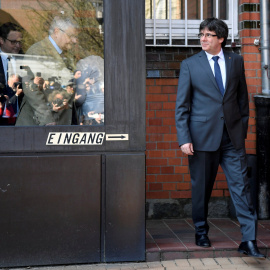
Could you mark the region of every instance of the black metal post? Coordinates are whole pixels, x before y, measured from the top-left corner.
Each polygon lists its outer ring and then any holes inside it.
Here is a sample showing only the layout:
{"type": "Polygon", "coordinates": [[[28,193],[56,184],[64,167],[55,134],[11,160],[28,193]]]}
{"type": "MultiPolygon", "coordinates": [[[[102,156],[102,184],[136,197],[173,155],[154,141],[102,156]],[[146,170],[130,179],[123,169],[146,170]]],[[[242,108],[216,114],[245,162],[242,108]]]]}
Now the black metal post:
{"type": "Polygon", "coordinates": [[[258,193],[258,219],[270,219],[270,96],[255,96],[255,104],[257,112],[256,124],[257,142],[257,171],[258,193]]]}

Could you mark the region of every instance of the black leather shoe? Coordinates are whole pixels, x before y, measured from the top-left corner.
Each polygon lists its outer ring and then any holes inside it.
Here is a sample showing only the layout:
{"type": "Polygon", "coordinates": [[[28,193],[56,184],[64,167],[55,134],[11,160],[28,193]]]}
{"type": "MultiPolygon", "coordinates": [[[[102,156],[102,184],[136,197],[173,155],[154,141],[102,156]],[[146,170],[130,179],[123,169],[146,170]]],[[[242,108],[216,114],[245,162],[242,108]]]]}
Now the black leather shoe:
{"type": "Polygon", "coordinates": [[[211,243],[207,235],[205,234],[201,235],[195,234],[195,242],[197,246],[204,247],[211,247],[211,243]]]}
{"type": "Polygon", "coordinates": [[[252,240],[254,241],[249,241],[243,242],[241,243],[238,249],[238,252],[242,253],[249,256],[258,258],[265,259],[266,257],[266,256],[260,253],[257,246],[256,240],[252,240]]]}

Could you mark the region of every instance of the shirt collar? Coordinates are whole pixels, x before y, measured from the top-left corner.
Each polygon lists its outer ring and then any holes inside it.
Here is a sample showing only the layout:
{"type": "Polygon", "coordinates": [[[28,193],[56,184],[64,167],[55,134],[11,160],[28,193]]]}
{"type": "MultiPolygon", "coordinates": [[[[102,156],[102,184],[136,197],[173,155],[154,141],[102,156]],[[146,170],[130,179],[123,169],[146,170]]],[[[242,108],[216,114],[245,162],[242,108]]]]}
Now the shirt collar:
{"type": "Polygon", "coordinates": [[[211,60],[213,56],[219,56],[223,61],[224,59],[224,54],[222,48],[220,52],[218,53],[220,54],[214,55],[210,54],[205,51],[206,55],[208,59],[209,62],[211,60]]]}
{"type": "Polygon", "coordinates": [[[5,61],[6,61],[9,56],[9,55],[4,52],[0,49],[1,58],[5,61]]]}
{"type": "Polygon", "coordinates": [[[63,53],[62,52],[62,51],[58,45],[56,43],[50,35],[49,38],[49,39],[52,44],[59,54],[63,53]]]}

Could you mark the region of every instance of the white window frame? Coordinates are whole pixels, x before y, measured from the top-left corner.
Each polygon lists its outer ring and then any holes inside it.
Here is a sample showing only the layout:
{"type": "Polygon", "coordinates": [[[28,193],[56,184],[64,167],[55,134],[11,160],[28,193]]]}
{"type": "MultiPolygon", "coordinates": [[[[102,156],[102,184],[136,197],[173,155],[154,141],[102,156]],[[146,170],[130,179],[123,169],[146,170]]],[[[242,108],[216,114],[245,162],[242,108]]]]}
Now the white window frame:
{"type": "MultiPolygon", "coordinates": [[[[187,20],[187,9],[185,9],[185,19],[181,20],[177,20],[171,19],[171,4],[173,0],[169,0],[169,19],[156,19],[155,6],[156,0],[153,0],[154,12],[154,19],[146,19],[145,24],[145,34],[146,40],[153,40],[153,44],[146,44],[146,46],[165,46],[190,47],[201,46],[199,45],[189,45],[187,40],[198,39],[199,27],[200,24],[203,20],[203,0],[201,0],[201,9],[200,20],[187,20]],[[173,39],[180,39],[185,40],[185,45],[173,45],[172,42],[173,39]],[[157,45],[157,41],[158,39],[168,40],[168,44],[157,45]]],[[[228,38],[233,43],[235,39],[239,38],[238,27],[238,1],[233,0],[229,0],[229,9],[228,13],[229,19],[224,21],[228,24],[229,32],[228,38]]],[[[218,14],[218,0],[216,0],[216,14],[218,14]]],[[[187,7],[188,0],[185,0],[185,6],[187,7]]]]}

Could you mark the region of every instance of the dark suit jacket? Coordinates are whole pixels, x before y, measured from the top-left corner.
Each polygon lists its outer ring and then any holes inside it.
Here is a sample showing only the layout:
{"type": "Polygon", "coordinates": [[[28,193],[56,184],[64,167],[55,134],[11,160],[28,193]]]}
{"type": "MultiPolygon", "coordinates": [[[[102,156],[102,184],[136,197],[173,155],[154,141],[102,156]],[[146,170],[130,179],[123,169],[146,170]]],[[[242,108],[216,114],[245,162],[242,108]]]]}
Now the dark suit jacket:
{"type": "Polygon", "coordinates": [[[216,151],[220,145],[224,127],[226,125],[232,143],[236,149],[244,147],[244,140],[247,133],[249,113],[249,108],[248,95],[244,71],[243,57],[233,53],[224,52],[226,67],[226,84],[224,97],[221,95],[205,52],[201,52],[183,61],[181,65],[176,105],[176,124],[178,140],[180,145],[187,143],[193,143],[194,150],[201,151],[216,151]]]}
{"type": "Polygon", "coordinates": [[[5,86],[7,84],[6,81],[5,77],[3,64],[1,54],[0,56],[0,83],[5,86]]]}

